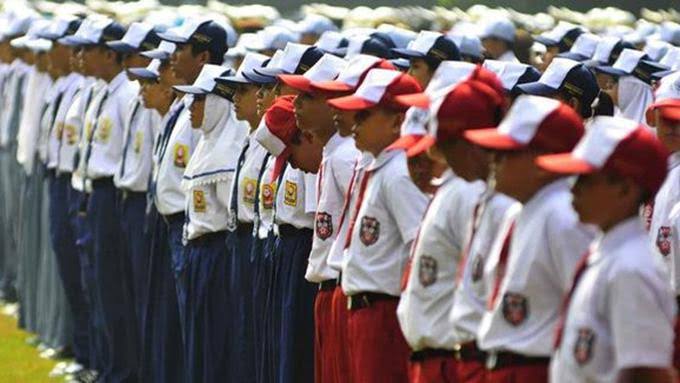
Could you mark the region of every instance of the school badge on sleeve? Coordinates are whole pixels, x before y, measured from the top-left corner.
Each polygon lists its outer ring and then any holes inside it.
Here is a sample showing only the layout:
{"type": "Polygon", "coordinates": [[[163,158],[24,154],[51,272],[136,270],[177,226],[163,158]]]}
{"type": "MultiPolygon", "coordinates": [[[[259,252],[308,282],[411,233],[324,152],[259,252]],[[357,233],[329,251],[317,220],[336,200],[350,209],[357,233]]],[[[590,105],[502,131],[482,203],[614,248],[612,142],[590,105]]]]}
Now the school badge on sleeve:
{"type": "Polygon", "coordinates": [[[380,233],[380,222],[376,218],[372,217],[365,216],[361,218],[360,233],[360,238],[362,243],[366,246],[370,246],[374,244],[378,241],[380,233]]]}
{"type": "Polygon", "coordinates": [[[667,226],[661,226],[658,231],[656,240],[656,244],[658,249],[662,255],[666,256],[670,254],[671,248],[671,228],[667,226]]]}
{"type": "Polygon", "coordinates": [[[317,237],[321,239],[321,240],[325,240],[331,237],[333,233],[333,229],[332,216],[325,212],[319,212],[316,216],[316,220],[315,224],[316,232],[317,237]]]}
{"type": "Polygon", "coordinates": [[[437,279],[438,264],[436,259],[432,257],[428,256],[422,256],[419,261],[419,278],[420,282],[423,287],[427,287],[435,283],[437,279]]]}
{"type": "Polygon", "coordinates": [[[505,293],[502,302],[502,312],[505,320],[513,326],[518,326],[525,321],[529,314],[529,304],[527,298],[520,294],[512,293],[505,293]]]}
{"type": "Polygon", "coordinates": [[[144,136],[144,135],[143,131],[139,130],[135,133],[135,134],[133,146],[133,149],[136,154],[138,154],[141,152],[144,136]]]}
{"type": "Polygon", "coordinates": [[[207,205],[204,192],[203,190],[194,190],[193,193],[193,199],[194,211],[198,213],[202,213],[206,211],[207,205]]]}
{"type": "Polygon", "coordinates": [[[595,338],[595,334],[591,329],[587,328],[579,328],[577,338],[574,347],[574,360],[581,365],[585,364],[591,360],[595,338]]]}
{"type": "Polygon", "coordinates": [[[174,166],[181,168],[185,168],[188,162],[189,153],[189,149],[187,145],[182,145],[184,144],[176,143],[173,149],[174,159],[174,166]]]}
{"type": "Polygon", "coordinates": [[[287,180],[285,184],[285,195],[284,202],[286,205],[293,206],[293,207],[297,206],[297,184],[293,182],[287,180]]]}

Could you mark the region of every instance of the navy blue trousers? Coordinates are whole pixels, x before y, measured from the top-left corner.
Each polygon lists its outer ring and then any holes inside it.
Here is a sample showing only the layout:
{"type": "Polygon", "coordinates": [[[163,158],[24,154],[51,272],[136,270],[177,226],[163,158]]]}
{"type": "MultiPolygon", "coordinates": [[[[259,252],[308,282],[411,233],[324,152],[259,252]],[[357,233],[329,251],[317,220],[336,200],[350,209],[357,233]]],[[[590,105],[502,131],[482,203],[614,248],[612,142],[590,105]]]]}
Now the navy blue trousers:
{"type": "Polygon", "coordinates": [[[228,372],[227,351],[228,343],[227,336],[229,329],[225,324],[225,319],[230,315],[229,311],[227,263],[226,232],[206,234],[189,242],[185,249],[188,260],[187,290],[185,359],[188,378],[188,382],[202,382],[207,383],[228,381],[228,372]]]}
{"type": "Polygon", "coordinates": [[[229,321],[230,333],[228,350],[229,370],[230,381],[247,383],[255,381],[255,349],[253,341],[253,318],[252,314],[253,306],[252,286],[253,286],[252,262],[250,257],[253,240],[252,233],[252,225],[240,223],[236,230],[227,234],[227,250],[228,260],[227,265],[229,298],[230,304],[229,321]]]}
{"type": "Polygon", "coordinates": [[[90,366],[89,334],[90,316],[83,280],[79,251],[76,245],[76,234],[73,227],[70,223],[70,185],[71,179],[70,175],[56,175],[50,172],[49,181],[49,200],[50,236],[65,293],[73,318],[73,337],[72,346],[76,361],[86,367],[90,366]]]}
{"type": "Polygon", "coordinates": [[[314,382],[314,318],[313,311],[314,301],[318,287],[304,279],[311,247],[313,233],[311,229],[298,229],[288,225],[281,225],[279,229],[279,235],[274,242],[272,257],[273,265],[271,288],[269,295],[270,306],[268,307],[270,340],[269,353],[271,373],[269,381],[283,383],[297,383],[314,382]]]}
{"type": "Polygon", "coordinates": [[[182,212],[171,216],[166,216],[165,219],[168,224],[168,247],[172,264],[172,269],[175,277],[176,297],[177,300],[182,338],[185,339],[186,334],[184,332],[186,325],[185,312],[186,314],[187,286],[188,260],[185,253],[182,241],[183,237],[184,215],[182,212]]]}
{"type": "Polygon", "coordinates": [[[146,206],[146,193],[121,192],[120,201],[122,244],[130,270],[125,270],[125,274],[131,276],[131,295],[135,311],[135,324],[138,329],[137,338],[141,337],[142,330],[143,312],[147,295],[146,283],[148,276],[148,267],[150,255],[149,246],[150,234],[147,227],[146,206]]]}
{"type": "Polygon", "coordinates": [[[258,238],[253,240],[251,252],[251,258],[253,266],[252,289],[253,311],[253,336],[255,375],[255,381],[259,383],[267,382],[265,377],[266,355],[266,347],[268,340],[266,329],[267,319],[267,297],[269,292],[272,270],[270,259],[272,255],[271,252],[272,248],[269,244],[271,240],[269,238],[261,239],[258,238]]]}
{"type": "Polygon", "coordinates": [[[143,350],[140,373],[142,382],[167,383],[180,383],[186,381],[185,375],[182,338],[175,280],[175,275],[169,247],[168,237],[169,226],[152,203],[148,217],[148,227],[151,234],[150,251],[150,259],[146,284],[147,296],[143,310],[142,330],[143,350]]]}
{"type": "Polygon", "coordinates": [[[125,256],[121,253],[120,212],[117,200],[117,192],[111,178],[93,181],[93,189],[88,202],[87,216],[92,232],[92,237],[96,298],[98,302],[94,305],[100,313],[106,336],[106,361],[102,376],[103,382],[137,382],[139,348],[130,288],[130,275],[125,272],[130,269],[125,256]]]}

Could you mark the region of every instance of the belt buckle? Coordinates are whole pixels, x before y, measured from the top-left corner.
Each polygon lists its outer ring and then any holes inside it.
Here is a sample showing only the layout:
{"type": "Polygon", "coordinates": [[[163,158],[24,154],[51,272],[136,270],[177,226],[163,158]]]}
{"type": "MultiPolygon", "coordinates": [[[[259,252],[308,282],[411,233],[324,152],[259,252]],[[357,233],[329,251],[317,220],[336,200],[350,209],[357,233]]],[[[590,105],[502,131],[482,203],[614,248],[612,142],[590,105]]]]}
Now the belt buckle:
{"type": "Polygon", "coordinates": [[[353,296],[348,296],[347,299],[347,309],[350,310],[352,309],[352,306],[353,296]]]}
{"type": "Polygon", "coordinates": [[[490,351],[487,355],[485,366],[487,370],[494,370],[497,365],[498,360],[498,356],[497,352],[493,351],[490,351]]]}
{"type": "Polygon", "coordinates": [[[456,360],[461,361],[462,359],[462,344],[458,343],[454,345],[454,356],[456,360]]]}

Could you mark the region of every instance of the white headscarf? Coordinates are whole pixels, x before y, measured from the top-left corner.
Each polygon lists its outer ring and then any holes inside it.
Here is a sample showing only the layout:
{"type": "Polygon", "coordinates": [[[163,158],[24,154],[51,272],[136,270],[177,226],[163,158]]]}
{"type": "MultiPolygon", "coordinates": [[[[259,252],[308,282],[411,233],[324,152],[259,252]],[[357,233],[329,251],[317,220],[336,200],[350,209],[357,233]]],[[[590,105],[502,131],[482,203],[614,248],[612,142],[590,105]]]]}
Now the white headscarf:
{"type": "Polygon", "coordinates": [[[24,105],[19,125],[17,140],[17,160],[24,168],[27,174],[31,174],[37,150],[40,143],[41,133],[41,123],[43,107],[56,95],[57,85],[53,86],[51,78],[46,74],[33,69],[28,75],[26,92],[24,96],[24,105]]]}
{"type": "Polygon", "coordinates": [[[645,123],[645,114],[649,105],[653,103],[654,99],[652,87],[648,84],[633,76],[620,77],[618,84],[618,106],[619,110],[616,115],[622,117],[630,119],[641,123],[645,123]]]}
{"type": "Polygon", "coordinates": [[[237,120],[232,103],[222,97],[212,94],[208,94],[205,101],[203,122],[200,128],[203,134],[187,166],[182,183],[183,187],[188,190],[198,185],[229,181],[228,175],[234,172],[237,165],[238,157],[249,128],[246,122],[237,120]]]}

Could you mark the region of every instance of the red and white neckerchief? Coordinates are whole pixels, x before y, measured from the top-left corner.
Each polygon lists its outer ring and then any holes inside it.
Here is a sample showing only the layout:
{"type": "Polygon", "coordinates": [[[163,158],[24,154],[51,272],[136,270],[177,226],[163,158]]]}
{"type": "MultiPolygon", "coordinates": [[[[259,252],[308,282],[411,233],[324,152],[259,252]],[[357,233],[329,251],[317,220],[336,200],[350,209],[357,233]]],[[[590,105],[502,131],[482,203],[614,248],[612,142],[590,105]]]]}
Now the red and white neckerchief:
{"type": "Polygon", "coordinates": [[[558,323],[555,329],[554,350],[557,350],[560,346],[562,339],[570,302],[574,292],[580,280],[588,266],[588,261],[592,251],[587,251],[581,258],[577,264],[572,282],[571,288],[562,301],[558,323]]]}
{"type": "Polygon", "coordinates": [[[511,240],[514,230],[515,223],[513,220],[506,234],[499,257],[499,261],[497,267],[493,289],[489,297],[487,304],[487,309],[492,310],[495,305],[497,297],[499,293],[502,282],[505,276],[509,255],[511,240]]]}

